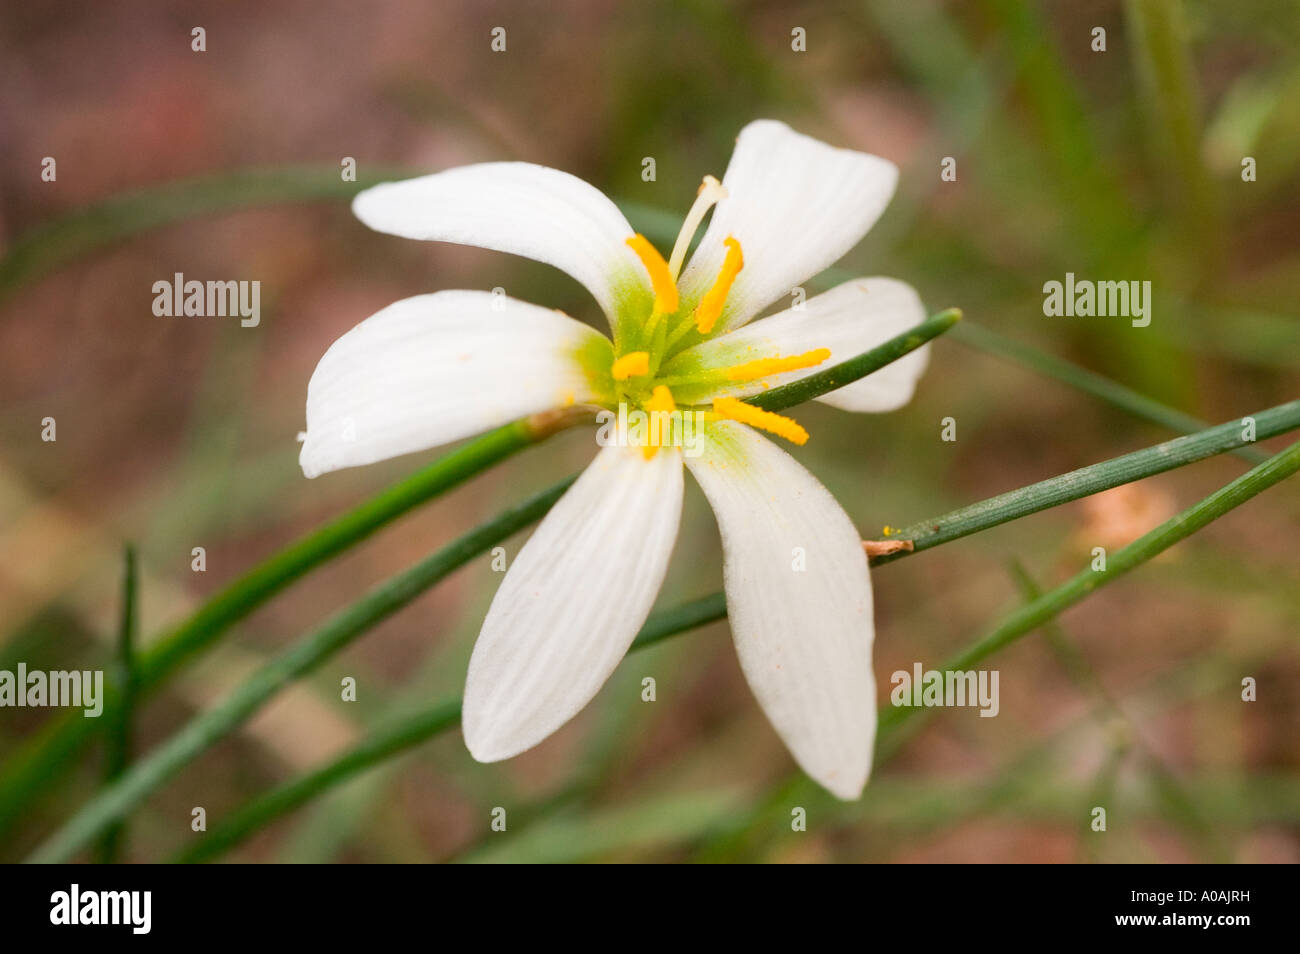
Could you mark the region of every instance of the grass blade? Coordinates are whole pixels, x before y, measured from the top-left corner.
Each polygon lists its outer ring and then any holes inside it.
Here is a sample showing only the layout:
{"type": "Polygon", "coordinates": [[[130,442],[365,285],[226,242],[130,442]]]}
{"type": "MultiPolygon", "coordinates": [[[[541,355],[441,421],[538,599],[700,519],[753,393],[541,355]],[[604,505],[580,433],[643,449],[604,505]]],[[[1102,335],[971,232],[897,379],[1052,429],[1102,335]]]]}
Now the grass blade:
{"type": "MultiPolygon", "coordinates": [[[[449,490],[514,453],[544,439],[573,420],[554,415],[540,415],[510,423],[470,441],[261,562],[216,594],[188,619],[165,634],[138,658],[135,686],[142,694],[156,687],[181,664],[213,643],[225,630],[312,569],[359,542],[407,512],[449,490]]],[[[67,713],[49,720],[6,764],[0,776],[0,835],[18,818],[27,800],[59,771],[108,720],[73,718],[67,713]]],[[[106,691],[106,711],[118,704],[114,694],[106,691]]]]}
{"type": "MultiPolygon", "coordinates": [[[[915,551],[926,549],[1021,517],[1244,446],[1250,442],[1243,439],[1243,419],[1233,421],[1043,481],[952,511],[940,517],[897,529],[888,528],[887,538],[894,540],[911,540],[915,551]]],[[[1251,415],[1256,423],[1256,438],[1265,439],[1300,427],[1300,399],[1251,415]]],[[[909,550],[873,558],[873,565],[905,557],[909,550]]]]}
{"type": "MultiPolygon", "coordinates": [[[[121,610],[117,647],[118,652],[113,669],[113,681],[119,688],[120,702],[112,711],[114,722],[109,726],[105,762],[105,785],[112,785],[125,770],[130,756],[131,729],[134,709],[135,685],[134,645],[137,627],[138,583],[135,548],[128,544],[124,551],[124,567],[121,610]]],[[[126,836],[126,821],[121,820],[106,830],[97,851],[97,860],[101,863],[115,863],[120,855],[126,836]]]]}
{"type": "MultiPolygon", "coordinates": [[[[1011,613],[985,635],[947,661],[940,669],[944,671],[970,670],[994,653],[1054,618],[1089,595],[1158,555],[1238,506],[1300,470],[1300,441],[1281,452],[1108,557],[1105,570],[1085,570],[1011,613]]],[[[882,713],[880,725],[896,726],[906,720],[914,711],[909,707],[890,707],[882,713]]]]}
{"type": "Polygon", "coordinates": [[[413,600],[458,567],[541,517],[569,487],[571,479],[566,479],[445,546],[407,570],[386,581],[262,667],[213,708],[198,715],[138,763],[116,783],[95,797],[33,854],[33,861],[57,861],[72,855],[180,769],[244,721],[289,682],[307,672],[385,618],[413,600]]]}
{"type": "Polygon", "coordinates": [[[344,755],[320,769],[304,775],[249,802],[172,860],[179,863],[198,863],[218,857],[239,844],[256,831],[366,769],[418,745],[459,723],[461,709],[460,698],[445,701],[376,731],[344,755]]]}
{"type": "MultiPolygon", "coordinates": [[[[205,861],[238,844],[260,827],[293,810],[337,784],[391,756],[422,743],[458,724],[459,699],[446,701],[376,733],[336,761],[253,800],[213,831],[203,843],[183,853],[177,860],[205,861]]],[[[724,593],[719,592],[652,614],[632,645],[630,652],[726,617],[727,611],[724,593]]],[[[1004,509],[976,504],[967,510],[981,514],[987,527],[970,527],[969,533],[1013,519],[1004,509]]],[[[1147,467],[1164,469],[1162,445],[1139,452],[1147,467]]],[[[1076,479],[1077,472],[1044,483],[1064,482],[1077,488],[1089,486],[1089,481],[1076,479]]],[[[1292,409],[1291,428],[1300,427],[1300,401],[1282,407],[1292,409]]],[[[1266,479],[1274,483],[1288,475],[1277,476],[1276,458],[1271,458],[1266,479]]],[[[872,558],[873,566],[908,555],[906,550],[892,556],[872,558]]],[[[1252,495],[1272,483],[1264,483],[1253,490],[1252,495]]],[[[1230,487],[1262,469],[1258,467],[1230,487]]],[[[1260,420],[1272,412],[1263,412],[1255,417],[1260,420]]],[[[1084,470],[1107,467],[1108,462],[1084,470]]],[[[1298,444],[1285,453],[1297,452],[1298,444]]],[[[888,719],[882,715],[882,727],[888,719]]],[[[922,520],[921,526],[933,523],[922,520]]]]}

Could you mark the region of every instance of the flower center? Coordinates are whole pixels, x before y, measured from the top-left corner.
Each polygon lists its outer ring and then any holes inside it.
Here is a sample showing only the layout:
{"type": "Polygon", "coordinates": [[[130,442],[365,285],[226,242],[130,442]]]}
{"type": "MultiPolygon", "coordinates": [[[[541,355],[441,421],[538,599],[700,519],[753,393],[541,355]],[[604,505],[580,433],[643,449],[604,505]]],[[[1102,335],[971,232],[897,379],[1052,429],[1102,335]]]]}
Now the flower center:
{"type": "MultiPolygon", "coordinates": [[[[741,243],[732,235],[724,239],[725,256],[715,281],[689,312],[684,313],[676,281],[692,239],[710,208],[728,193],[713,176],[706,176],[684,221],[668,261],[664,259],[651,242],[639,233],[626,240],[647,271],[654,297],[651,312],[610,368],[619,401],[651,414],[672,414],[678,410],[670,387],[687,384],[697,387],[756,381],[782,373],[814,367],[831,356],[826,347],[791,356],[775,355],[730,366],[706,369],[678,375],[659,375],[660,368],[673,356],[712,334],[729,294],[745,263],[741,243]]],[[[690,408],[704,413],[707,419],[733,419],[803,445],[809,433],[792,419],[758,408],[732,397],[716,397],[709,408],[690,408]]],[[[643,447],[648,460],[666,440],[643,447]]]]}

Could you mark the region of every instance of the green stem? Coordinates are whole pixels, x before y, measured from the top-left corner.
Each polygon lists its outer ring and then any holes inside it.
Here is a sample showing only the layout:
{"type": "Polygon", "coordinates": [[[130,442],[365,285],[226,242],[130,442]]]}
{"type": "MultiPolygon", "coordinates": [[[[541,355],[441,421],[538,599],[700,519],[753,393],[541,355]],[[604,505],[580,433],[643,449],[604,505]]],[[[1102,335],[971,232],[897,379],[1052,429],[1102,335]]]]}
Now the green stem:
{"type": "MultiPolygon", "coordinates": [[[[989,656],[1052,619],[1087,596],[1153,558],[1231,510],[1300,470],[1300,442],[1297,442],[1123,548],[1108,556],[1105,570],[1083,570],[1064,583],[1018,608],[990,631],[940,667],[944,671],[962,671],[972,669],[989,656]]],[[[910,707],[888,707],[881,713],[881,730],[901,724],[917,711],[910,707]]]]}
{"type": "MultiPolygon", "coordinates": [[[[456,698],[445,700],[376,731],[335,761],[289,782],[249,802],[173,859],[181,864],[203,862],[219,856],[242,842],[256,831],[283,815],[288,814],[326,791],[388,758],[419,745],[459,724],[462,699],[456,698]]],[[[726,617],[724,594],[715,594],[652,614],[633,643],[630,651],[636,651],[678,634],[726,617]]]]}
{"type": "Polygon", "coordinates": [[[460,723],[461,700],[456,698],[444,701],[375,732],[340,758],[318,770],[302,776],[248,803],[208,833],[196,836],[200,839],[173,859],[176,863],[198,863],[217,857],[239,844],[260,828],[370,767],[419,744],[460,723]]]}
{"type": "MultiPolygon", "coordinates": [[[[136,638],[138,589],[136,554],[134,547],[128,544],[125,548],[122,599],[117,646],[118,652],[113,669],[112,682],[119,687],[120,704],[113,708],[113,723],[109,726],[106,752],[104,781],[106,785],[111,785],[124,773],[130,757],[131,730],[134,710],[135,684],[134,642],[136,638]]],[[[124,819],[107,828],[98,848],[98,862],[106,864],[118,861],[126,836],[126,823],[124,819]]]]}
{"type": "Polygon", "coordinates": [[[174,774],[177,770],[217,742],[256,711],[278,691],[427,590],[452,571],[541,517],[569,487],[572,477],[548,489],[449,544],[407,570],[386,581],[261,668],[213,708],[198,715],[138,763],[117,782],[90,801],[32,855],[31,861],[50,862],[65,860],[174,774]]]}
{"type": "MultiPolygon", "coordinates": [[[[953,511],[940,517],[888,531],[887,538],[895,540],[911,540],[915,551],[926,549],[1008,521],[1241,447],[1251,442],[1243,438],[1244,427],[1239,418],[1195,434],[1182,437],[1012,491],[953,511]]],[[[1255,439],[1265,439],[1300,427],[1300,399],[1251,415],[1255,422],[1255,439]]],[[[908,550],[873,558],[873,565],[905,557],[908,550]]]]}
{"type": "Polygon", "coordinates": [[[813,399],[851,383],[900,358],[949,330],[961,320],[960,309],[947,309],[931,317],[921,324],[867,352],[788,384],[768,390],[745,399],[748,403],[768,411],[779,411],[813,399]]]}
{"type": "Polygon", "coordinates": [[[214,637],[303,574],[365,538],[416,507],[444,493],[513,454],[555,433],[551,426],[540,426],[535,418],[524,418],[491,431],[447,454],[370,499],[358,507],[270,557],[208,601],[195,615],[152,647],[141,660],[141,684],[153,686],[190,655],[205,647],[214,637]]]}
{"type": "MultiPolygon", "coordinates": [[[[1043,638],[1071,680],[1092,703],[1097,713],[1098,728],[1120,738],[1116,750],[1124,743],[1132,743],[1148,765],[1158,793],[1165,807],[1167,816],[1178,824],[1185,839],[1194,843],[1217,863],[1229,863],[1231,858],[1209,818],[1158,751],[1145,741],[1140,724],[1129,717],[1117,699],[1111,694],[1076,643],[1067,634],[1058,619],[1051,619],[1042,628],[1043,638]]],[[[1013,558],[1009,564],[1009,570],[1023,598],[1030,601],[1042,597],[1042,590],[1020,561],[1013,558]]]]}
{"type": "MultiPolygon", "coordinates": [[[[1283,451],[1113,555],[1105,572],[1087,570],[1010,613],[986,635],[938,668],[942,671],[969,670],[999,650],[1041,626],[1088,595],[1142,563],[1151,560],[1165,550],[1247,500],[1300,470],[1300,442],[1283,451]]],[[[879,710],[875,763],[877,771],[925,721],[924,716],[934,710],[886,705],[879,710]]],[[[823,804],[828,812],[845,804],[834,801],[797,773],[775,783],[766,796],[760,796],[737,829],[740,833],[771,821],[771,813],[763,814],[771,794],[802,780],[797,795],[784,803],[823,804]]]]}
{"type": "MultiPolygon", "coordinates": [[[[137,691],[144,693],[156,687],[185,660],[208,647],[225,630],[312,569],[364,539],[403,514],[449,490],[514,453],[545,438],[580,418],[552,414],[517,420],[470,441],[270,557],[222,589],[184,622],[164,635],[139,657],[135,674],[137,691]]],[[[108,719],[83,719],[66,714],[49,720],[6,764],[0,779],[0,835],[16,820],[34,792],[55,776],[108,719]]],[[[116,694],[106,691],[105,711],[111,711],[117,704],[116,694]]]]}
{"type": "MultiPolygon", "coordinates": [[[[458,719],[439,720],[433,716],[459,707],[459,700],[447,700],[386,730],[381,730],[337,761],[251,801],[205,839],[203,843],[183,853],[178,860],[197,861],[214,857],[248,837],[251,833],[286,812],[291,811],[330,788],[396,752],[413,747],[454,726],[458,719]]],[[[727,617],[725,595],[719,592],[652,614],[631,647],[635,650],[689,630],[727,617]]],[[[883,753],[893,752],[903,736],[891,723],[901,721],[894,713],[899,710],[889,709],[881,716],[883,753]]],[[[968,533],[1014,519],[996,508],[988,509],[978,504],[969,509],[983,514],[986,527],[972,527],[968,533]]],[[[1257,478],[1249,497],[1286,476],[1270,458],[1270,469],[1263,478],[1257,478]]],[[[1143,452],[1148,466],[1163,468],[1161,445],[1143,452]]],[[[1262,465],[1207,500],[1213,500],[1261,470],[1262,465]]],[[[1074,482],[1075,487],[1089,485],[1087,480],[1074,482]]],[[[885,558],[873,558],[872,564],[886,562],[885,558]]],[[[1298,444],[1280,456],[1296,452],[1298,444]]],[[[906,550],[892,557],[907,556],[906,550]]],[[[1189,534],[1200,527],[1193,527],[1185,533],[1189,534]]],[[[1109,462],[1094,466],[1105,468],[1109,462]]]]}
{"type": "Polygon", "coordinates": [[[1202,159],[1201,119],[1195,71],[1181,0],[1125,0],[1124,11],[1131,56],[1141,97],[1143,128],[1158,164],[1167,199],[1186,239],[1214,241],[1219,217],[1212,186],[1202,159]]]}

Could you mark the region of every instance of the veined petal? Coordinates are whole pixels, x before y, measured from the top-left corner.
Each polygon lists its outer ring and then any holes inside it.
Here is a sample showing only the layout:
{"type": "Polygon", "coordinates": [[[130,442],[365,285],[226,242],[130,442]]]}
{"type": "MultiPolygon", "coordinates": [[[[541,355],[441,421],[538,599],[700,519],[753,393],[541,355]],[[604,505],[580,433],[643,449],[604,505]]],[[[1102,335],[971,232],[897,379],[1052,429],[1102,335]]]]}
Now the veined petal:
{"type": "Polygon", "coordinates": [[[299,460],[306,477],[402,455],[466,437],[531,413],[603,398],[612,350],[609,340],[595,330],[559,312],[483,291],[444,291],[400,300],[371,316],[334,342],[322,357],[308,385],[306,415],[308,427],[299,460]]]}
{"type": "Polygon", "coordinates": [[[458,243],[520,255],[558,267],[588,288],[614,326],[617,315],[635,313],[643,319],[653,299],[647,274],[627,242],[635,233],[613,202],[592,185],[568,173],[535,164],[519,162],[496,162],[463,166],[432,175],[372,187],[357,195],[352,206],[354,214],[372,229],[409,238],[458,243]]]}
{"type": "MultiPolygon", "coordinates": [[[[801,309],[790,309],[751,323],[738,330],[688,348],[663,367],[662,375],[698,379],[698,384],[674,384],[676,400],[685,404],[707,403],[717,396],[744,397],[806,377],[863,353],[923,322],[927,313],[916,291],[906,283],[888,278],[864,278],[848,282],[804,302],[801,309]],[[831,354],[817,365],[746,381],[728,381],[721,372],[767,358],[801,355],[824,348],[831,354]]],[[[883,412],[897,409],[909,401],[929,361],[929,344],[869,375],[817,399],[848,411],[883,412]]]]}
{"type": "Polygon", "coordinates": [[[870,772],[876,725],[876,699],[871,657],[874,634],[871,589],[866,558],[853,524],[828,491],[805,469],[774,444],[741,424],[711,422],[703,455],[685,460],[714,509],[721,532],[728,613],[741,667],[762,708],[799,765],[811,777],[841,799],[858,798],[870,772]]]}
{"type": "Polygon", "coordinates": [[[549,513],[515,559],[492,602],[469,664],[463,710],[463,730],[467,746],[476,760],[488,762],[511,757],[541,742],[583,708],[598,691],[627,651],[648,614],[661,585],[679,526],[684,482],[679,449],[664,449],[647,461],[638,447],[606,446],[549,513]]]}
{"type": "Polygon", "coordinates": [[[722,183],[729,194],[716,205],[708,230],[678,283],[683,302],[693,305],[710,289],[726,258],[725,239],[734,236],[743,251],[744,265],[730,290],[715,331],[737,328],[796,286],[831,265],[861,240],[883,211],[892,196],[897,180],[897,167],[881,157],[832,146],[800,134],[778,121],[758,120],[742,129],[722,183]]]}

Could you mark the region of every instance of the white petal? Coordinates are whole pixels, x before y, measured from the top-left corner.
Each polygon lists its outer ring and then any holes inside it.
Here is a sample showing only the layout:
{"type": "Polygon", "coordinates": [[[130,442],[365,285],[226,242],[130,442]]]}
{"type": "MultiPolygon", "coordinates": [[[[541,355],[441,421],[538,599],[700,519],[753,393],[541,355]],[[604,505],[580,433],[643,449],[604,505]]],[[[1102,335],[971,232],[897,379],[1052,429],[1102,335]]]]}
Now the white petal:
{"type": "Polygon", "coordinates": [[[625,240],[635,233],[613,202],[593,186],[568,173],[531,163],[500,162],[470,165],[427,176],[375,186],[355,196],[353,213],[372,229],[409,238],[452,242],[516,254],[559,267],[589,289],[613,324],[620,302],[639,302],[647,315],[652,296],[646,271],[625,240]]]}
{"type": "Polygon", "coordinates": [[[581,710],[600,688],[623,657],[646,618],[661,585],[679,525],[684,484],[680,450],[664,449],[647,462],[638,448],[606,446],[552,510],[514,560],[492,602],[469,665],[463,708],[463,731],[470,753],[481,762],[509,758],[541,742],[581,710]]]}
{"type": "MultiPolygon", "coordinates": [[[[831,351],[830,357],[817,366],[770,376],[764,379],[708,388],[674,387],[674,395],[681,403],[704,403],[716,396],[742,397],[795,381],[863,353],[923,322],[927,312],[915,290],[903,282],[888,278],[865,278],[848,282],[804,302],[801,310],[790,309],[748,324],[736,331],[708,340],[683,352],[666,365],[662,373],[668,375],[731,366],[774,356],[797,356],[823,347],[831,351]]],[[[880,412],[898,409],[909,401],[929,361],[929,345],[925,345],[877,371],[817,399],[847,411],[880,412]]]]}
{"type": "Polygon", "coordinates": [[[723,180],[729,196],[717,204],[709,228],[679,282],[684,302],[696,302],[715,281],[725,256],[724,240],[731,234],[741,243],[744,262],[716,327],[723,330],[740,326],[799,284],[831,265],[861,240],[887,206],[897,182],[897,167],[881,157],[831,146],[797,133],[781,122],[762,120],[748,124],[742,131],[723,180]]]}
{"type": "Polygon", "coordinates": [[[805,469],[774,444],[747,427],[732,423],[711,423],[704,455],[685,459],[714,509],[722,536],[725,585],[730,623],[743,671],[762,708],[799,765],[817,782],[842,799],[859,798],[870,770],[876,725],[876,699],[871,657],[874,632],[868,563],[853,524],[828,491],[805,469]],[[796,569],[801,553],[807,568],[796,569]]]}
{"type": "Polygon", "coordinates": [[[597,397],[601,349],[612,359],[610,344],[600,333],[559,312],[484,292],[446,291],[403,299],[376,313],[339,338],[323,355],[308,385],[306,435],[299,460],[306,477],[402,455],[466,437],[525,415],[573,403],[588,403],[597,397]]]}

